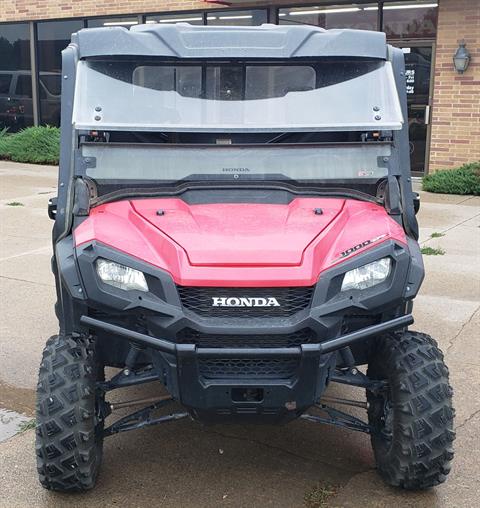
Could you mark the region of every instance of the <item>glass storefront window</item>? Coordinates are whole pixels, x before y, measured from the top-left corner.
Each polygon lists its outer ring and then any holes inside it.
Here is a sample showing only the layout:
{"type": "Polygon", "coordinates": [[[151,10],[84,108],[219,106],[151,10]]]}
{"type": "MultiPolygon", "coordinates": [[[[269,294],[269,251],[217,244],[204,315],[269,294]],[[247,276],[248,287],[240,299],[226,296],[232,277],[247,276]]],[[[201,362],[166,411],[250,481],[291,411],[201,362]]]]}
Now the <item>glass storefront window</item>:
{"type": "Polygon", "coordinates": [[[87,27],[92,28],[114,26],[122,26],[128,28],[129,26],[138,25],[138,18],[135,16],[130,16],[128,17],[119,17],[97,18],[87,20],[87,27]]]}
{"type": "Polygon", "coordinates": [[[383,29],[386,33],[389,39],[411,39],[434,38],[436,34],[438,2],[423,1],[408,1],[385,3],[383,9],[383,29]]]}
{"type": "Polygon", "coordinates": [[[430,82],[432,70],[432,57],[433,49],[431,44],[424,44],[426,45],[416,46],[402,47],[405,58],[405,66],[409,132],[410,150],[411,170],[420,174],[424,172],[425,167],[426,153],[428,134],[428,120],[430,100],[430,82]]]}
{"type": "Polygon", "coordinates": [[[207,24],[210,25],[239,26],[253,26],[267,23],[267,10],[255,9],[257,10],[247,10],[235,11],[231,10],[219,12],[208,13],[207,18],[207,24]]]}
{"type": "Polygon", "coordinates": [[[30,68],[30,35],[28,23],[19,23],[15,24],[0,24],[0,130],[6,127],[12,132],[33,124],[32,85],[30,68]]]}
{"type": "Polygon", "coordinates": [[[377,30],[377,20],[378,6],[375,2],[371,4],[359,4],[295,7],[279,9],[279,24],[305,24],[316,25],[326,29],[339,28],[344,28],[370,30],[377,30]]]}
{"type": "Polygon", "coordinates": [[[199,12],[199,13],[176,14],[164,15],[154,15],[146,17],[146,24],[161,23],[188,23],[194,25],[203,25],[203,13],[199,12]]]}
{"type": "Polygon", "coordinates": [[[83,28],[84,24],[82,20],[76,20],[74,21],[61,21],[41,22],[37,23],[37,34],[38,38],[37,47],[39,77],[40,119],[40,123],[43,124],[58,126],[60,122],[60,112],[61,52],[69,43],[71,39],[71,34],[83,28]]]}

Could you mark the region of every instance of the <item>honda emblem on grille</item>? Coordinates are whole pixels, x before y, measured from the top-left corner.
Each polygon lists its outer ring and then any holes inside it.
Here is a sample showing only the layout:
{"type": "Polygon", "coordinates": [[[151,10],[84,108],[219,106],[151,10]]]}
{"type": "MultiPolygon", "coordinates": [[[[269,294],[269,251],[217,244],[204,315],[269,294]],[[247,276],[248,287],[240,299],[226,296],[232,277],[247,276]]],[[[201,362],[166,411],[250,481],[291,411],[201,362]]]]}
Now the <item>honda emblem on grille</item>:
{"type": "Polygon", "coordinates": [[[215,307],[276,307],[280,306],[280,305],[276,298],[272,297],[212,297],[212,306],[215,307]]]}

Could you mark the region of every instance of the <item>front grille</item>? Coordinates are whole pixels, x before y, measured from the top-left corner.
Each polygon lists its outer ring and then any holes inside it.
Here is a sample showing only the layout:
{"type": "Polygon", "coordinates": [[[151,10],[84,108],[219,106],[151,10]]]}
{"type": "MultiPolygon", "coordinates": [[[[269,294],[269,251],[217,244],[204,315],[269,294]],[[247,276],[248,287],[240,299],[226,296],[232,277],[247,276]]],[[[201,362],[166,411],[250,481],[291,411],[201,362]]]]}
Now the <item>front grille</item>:
{"type": "Polygon", "coordinates": [[[177,334],[176,341],[182,344],[194,344],[199,347],[218,348],[224,348],[228,347],[235,348],[265,348],[288,347],[298,347],[302,344],[312,343],[316,342],[316,337],[313,331],[307,328],[288,334],[245,335],[238,334],[232,335],[222,335],[208,334],[187,328],[177,334]]]}
{"type": "Polygon", "coordinates": [[[199,362],[199,372],[201,376],[207,379],[227,379],[232,378],[265,379],[287,379],[294,376],[298,367],[298,361],[295,359],[224,359],[213,358],[215,359],[201,359],[199,362]]]}
{"type": "Polygon", "coordinates": [[[309,307],[313,292],[313,287],[304,287],[246,288],[200,287],[178,286],[178,291],[183,307],[199,315],[213,317],[262,317],[266,318],[291,316],[299,311],[309,307]],[[214,298],[275,298],[280,306],[256,307],[229,307],[213,306],[214,298]]]}

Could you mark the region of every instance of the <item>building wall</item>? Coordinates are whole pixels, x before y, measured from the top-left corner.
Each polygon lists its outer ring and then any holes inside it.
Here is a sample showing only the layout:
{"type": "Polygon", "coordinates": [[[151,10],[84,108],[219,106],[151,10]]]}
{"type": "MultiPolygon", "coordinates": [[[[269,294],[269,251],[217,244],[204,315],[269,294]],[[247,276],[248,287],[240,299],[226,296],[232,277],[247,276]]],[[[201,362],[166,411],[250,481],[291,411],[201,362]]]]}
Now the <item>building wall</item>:
{"type": "MultiPolygon", "coordinates": [[[[439,7],[431,124],[431,135],[429,165],[430,172],[443,168],[451,168],[466,162],[480,160],[480,0],[438,0],[439,7]],[[458,40],[464,38],[473,59],[465,75],[458,75],[453,68],[452,57],[458,45],[458,40]]],[[[199,0],[116,0],[0,0],[0,22],[117,15],[189,10],[204,10],[210,8],[222,8],[222,3],[210,3],[199,0]]],[[[235,3],[232,8],[240,7],[294,4],[304,4],[310,1],[295,2],[290,0],[268,0],[255,2],[246,0],[245,3],[235,3]]],[[[325,3],[334,4],[336,0],[318,0],[318,4],[325,3]]]]}
{"type": "Polygon", "coordinates": [[[469,162],[480,160],[480,0],[440,0],[439,5],[435,71],[429,172],[444,168],[450,168],[469,162]],[[454,70],[452,58],[461,39],[465,40],[467,48],[471,55],[470,65],[462,76],[454,70]]]}
{"type": "Polygon", "coordinates": [[[172,1],[160,0],[62,0],[55,1],[48,0],[1,0],[0,21],[11,21],[74,17],[98,16],[107,15],[171,11],[203,9],[210,7],[220,7],[220,5],[210,4],[200,0],[176,0],[172,1]]]}

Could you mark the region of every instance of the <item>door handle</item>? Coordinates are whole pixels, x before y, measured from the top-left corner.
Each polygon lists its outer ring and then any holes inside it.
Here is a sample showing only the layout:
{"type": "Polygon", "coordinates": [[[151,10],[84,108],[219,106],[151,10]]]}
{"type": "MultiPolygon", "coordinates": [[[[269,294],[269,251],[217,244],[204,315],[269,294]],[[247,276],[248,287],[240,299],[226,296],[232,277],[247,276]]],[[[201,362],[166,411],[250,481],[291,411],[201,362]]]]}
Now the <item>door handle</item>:
{"type": "Polygon", "coordinates": [[[424,121],[425,125],[428,125],[430,122],[430,105],[426,105],[425,108],[425,112],[424,121]]]}

